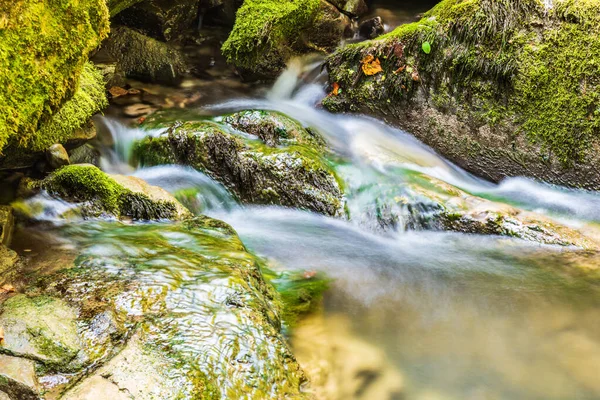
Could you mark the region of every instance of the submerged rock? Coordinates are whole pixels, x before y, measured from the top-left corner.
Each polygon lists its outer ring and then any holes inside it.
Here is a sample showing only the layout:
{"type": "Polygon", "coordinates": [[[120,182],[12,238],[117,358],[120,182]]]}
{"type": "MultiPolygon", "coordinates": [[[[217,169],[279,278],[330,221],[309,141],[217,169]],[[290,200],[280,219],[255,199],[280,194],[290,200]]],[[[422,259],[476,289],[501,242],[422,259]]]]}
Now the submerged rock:
{"type": "MultiPolygon", "coordinates": [[[[77,210],[85,217],[98,217],[102,215],[108,215],[120,218],[129,218],[145,220],[164,219],[183,219],[189,216],[189,211],[182,206],[173,196],[161,188],[149,185],[142,180],[136,177],[106,174],[93,165],[71,165],[58,170],[39,184],[41,188],[47,191],[50,195],[69,202],[77,203],[77,210]]],[[[73,213],[73,208],[68,211],[73,213]]]]}
{"type": "Polygon", "coordinates": [[[247,78],[275,78],[285,67],[287,61],[295,55],[316,51],[326,53],[333,50],[345,36],[349,34],[350,19],[339,11],[336,7],[324,0],[294,0],[282,2],[275,0],[247,0],[238,11],[235,25],[229,37],[223,46],[222,51],[228,61],[236,67],[247,78]]]}
{"type": "MultiPolygon", "coordinates": [[[[0,350],[35,361],[37,377],[46,396],[72,400],[116,398],[156,399],[243,398],[305,398],[302,387],[307,380],[281,334],[285,303],[262,276],[260,260],[248,253],[232,228],[220,221],[201,217],[176,224],[123,224],[116,222],[90,222],[69,226],[51,236],[67,238],[70,243],[71,262],[61,264],[62,269],[43,276],[44,271],[30,272],[28,288],[30,296],[19,294],[1,305],[0,324],[6,331],[6,344],[0,350]]],[[[10,381],[7,387],[0,385],[0,390],[10,393],[15,387],[10,381]]]]}
{"type": "MultiPolygon", "coordinates": [[[[2,90],[0,94],[0,151],[3,156],[11,154],[3,149],[9,144],[25,151],[41,151],[64,138],[86,121],[61,119],[64,126],[70,123],[71,131],[60,131],[39,129],[61,113],[67,101],[74,98],[86,80],[85,76],[87,55],[96,48],[108,33],[108,12],[104,0],[65,1],[60,3],[52,2],[41,6],[38,2],[27,0],[5,1],[2,8],[3,16],[0,23],[3,38],[0,42],[0,86],[2,90]]],[[[80,109],[77,115],[86,114],[84,120],[88,119],[93,114],[80,109]]]]}
{"type": "Polygon", "coordinates": [[[348,46],[339,50],[327,60],[331,82],[340,86],[338,96],[329,96],[323,103],[329,110],[363,112],[377,115],[402,127],[463,168],[494,181],[510,176],[528,176],[553,183],[600,190],[599,153],[600,113],[596,105],[600,92],[598,66],[600,58],[600,47],[595,39],[600,33],[600,7],[597,2],[577,0],[540,1],[445,0],[427,13],[421,21],[401,26],[394,31],[376,40],[348,46]]]}
{"type": "Polygon", "coordinates": [[[144,139],[136,143],[134,153],[142,165],[178,164],[189,165],[208,174],[225,185],[244,202],[255,204],[273,204],[301,208],[333,216],[342,214],[343,204],[343,195],[335,173],[324,157],[324,151],[317,136],[294,121],[277,113],[260,111],[245,111],[213,121],[194,119],[188,115],[185,122],[177,120],[169,122],[169,114],[159,113],[146,119],[146,128],[168,128],[161,135],[144,139]]]}

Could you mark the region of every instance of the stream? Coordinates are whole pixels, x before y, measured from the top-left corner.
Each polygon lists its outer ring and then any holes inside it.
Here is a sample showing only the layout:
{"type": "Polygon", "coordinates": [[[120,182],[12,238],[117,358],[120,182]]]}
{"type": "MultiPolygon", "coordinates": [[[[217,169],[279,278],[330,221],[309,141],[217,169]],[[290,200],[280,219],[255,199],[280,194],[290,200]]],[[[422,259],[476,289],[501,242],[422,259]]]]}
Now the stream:
{"type": "MultiPolygon", "coordinates": [[[[546,185],[525,178],[513,178],[496,185],[475,177],[451,164],[407,134],[368,117],[329,114],[317,106],[325,95],[320,81],[319,62],[296,60],[263,98],[230,100],[192,111],[208,118],[245,109],[277,110],[322,133],[337,156],[337,171],[345,181],[350,220],[279,207],[242,206],[222,185],[192,168],[169,165],[147,168],[130,166],[131,142],[151,133],[128,127],[113,119],[104,119],[101,124],[114,139],[114,147],[104,150],[103,167],[108,171],[132,174],[175,194],[184,189],[196,189],[190,209],[230,223],[250,250],[265,259],[277,270],[317,271],[332,280],[324,300],[321,321],[316,329],[299,327],[290,339],[297,356],[310,373],[312,360],[322,351],[317,337],[324,330],[339,347],[339,359],[347,360],[356,347],[342,345],[348,336],[380,355],[379,366],[357,364],[358,374],[348,375],[338,367],[333,393],[339,398],[389,398],[425,400],[450,399],[597,399],[600,395],[600,295],[597,277],[574,271],[578,255],[556,246],[547,246],[509,238],[434,231],[409,223],[410,215],[401,213],[393,229],[380,229],[364,206],[386,196],[384,186],[402,187],[419,177],[434,178],[472,195],[543,214],[575,228],[595,228],[600,219],[600,194],[546,185]]],[[[93,247],[98,254],[123,240],[116,229],[106,229],[106,234],[94,226],[93,247]]],[[[184,259],[170,266],[173,276],[185,275],[188,262],[184,259]]],[[[81,230],[68,231],[81,239],[81,230]]],[[[147,241],[140,241],[141,252],[147,241]]]]}

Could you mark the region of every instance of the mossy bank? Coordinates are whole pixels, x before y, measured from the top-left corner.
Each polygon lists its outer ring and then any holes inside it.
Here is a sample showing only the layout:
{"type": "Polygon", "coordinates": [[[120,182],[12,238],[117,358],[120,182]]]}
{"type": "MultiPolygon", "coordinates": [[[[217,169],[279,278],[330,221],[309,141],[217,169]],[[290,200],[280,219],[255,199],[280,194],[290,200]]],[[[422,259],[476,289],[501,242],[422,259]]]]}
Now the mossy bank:
{"type": "Polygon", "coordinates": [[[108,10],[104,0],[64,0],[48,2],[25,0],[8,1],[4,0],[0,4],[0,92],[0,158],[6,155],[5,149],[7,145],[30,152],[43,150],[54,143],[65,140],[72,132],[81,126],[104,105],[103,92],[97,93],[97,75],[86,62],[89,53],[98,47],[109,31],[108,10]],[[75,102],[68,106],[64,105],[70,100],[75,102]]]}
{"type": "Polygon", "coordinates": [[[329,110],[365,112],[377,115],[404,128],[460,166],[494,181],[510,176],[525,175],[558,184],[600,190],[600,106],[600,1],[561,0],[550,3],[537,0],[445,0],[427,13],[421,21],[402,26],[379,39],[341,48],[327,60],[331,81],[341,88],[323,102],[329,110]]]}

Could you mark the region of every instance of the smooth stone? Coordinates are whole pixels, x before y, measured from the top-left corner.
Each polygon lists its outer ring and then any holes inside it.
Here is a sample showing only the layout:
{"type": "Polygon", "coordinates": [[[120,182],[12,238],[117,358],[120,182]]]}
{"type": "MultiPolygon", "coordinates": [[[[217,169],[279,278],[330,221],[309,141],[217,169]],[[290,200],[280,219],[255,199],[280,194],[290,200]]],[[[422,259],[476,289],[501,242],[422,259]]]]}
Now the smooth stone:
{"type": "MultiPolygon", "coordinates": [[[[17,399],[21,400],[38,399],[39,388],[35,371],[35,363],[31,360],[3,355],[0,354],[0,390],[3,391],[6,398],[15,400],[17,399]]],[[[3,398],[0,395],[0,400],[3,398]]]]}
{"type": "Polygon", "coordinates": [[[379,36],[385,32],[385,28],[381,17],[376,17],[367,20],[361,23],[359,27],[359,33],[361,37],[368,39],[373,39],[379,36]]]}
{"type": "Polygon", "coordinates": [[[47,149],[46,156],[47,160],[49,164],[52,169],[57,169],[63,166],[70,164],[69,156],[66,150],[63,145],[59,144],[54,144],[47,149]]]}

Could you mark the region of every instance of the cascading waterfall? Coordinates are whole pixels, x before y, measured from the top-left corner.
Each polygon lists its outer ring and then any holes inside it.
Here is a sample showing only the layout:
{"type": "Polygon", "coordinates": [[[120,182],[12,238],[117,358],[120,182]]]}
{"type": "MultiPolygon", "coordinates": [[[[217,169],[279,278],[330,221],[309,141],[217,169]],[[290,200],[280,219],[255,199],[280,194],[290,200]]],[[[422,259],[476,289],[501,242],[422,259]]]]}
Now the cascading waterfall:
{"type": "MultiPolygon", "coordinates": [[[[349,321],[356,336],[377,346],[407,379],[406,398],[419,400],[440,399],[594,399],[600,391],[597,378],[588,368],[600,364],[599,337],[600,298],[594,281],[567,279],[560,266],[570,264],[570,255],[558,248],[502,238],[439,232],[389,232],[383,237],[352,222],[279,207],[240,206],[222,185],[194,169],[176,166],[132,169],[133,174],[176,194],[192,188],[206,206],[194,211],[207,213],[232,225],[248,247],[281,268],[322,271],[334,280],[325,302],[325,325],[341,315],[349,321]]],[[[317,65],[295,62],[280,78],[265,100],[234,100],[207,108],[213,116],[245,109],[265,109],[279,111],[320,132],[338,156],[346,160],[337,169],[349,186],[348,202],[375,201],[377,190],[358,190],[389,182],[400,186],[414,174],[434,178],[474,195],[543,213],[573,225],[600,221],[600,196],[595,193],[552,186],[521,178],[510,178],[498,184],[489,183],[456,167],[404,132],[367,117],[329,114],[315,106],[325,94],[318,83],[306,83],[307,76],[318,77],[317,65]]],[[[111,165],[128,164],[131,143],[142,135],[159,133],[128,129],[114,121],[105,121],[115,139],[116,159],[106,158],[111,165]]]]}

